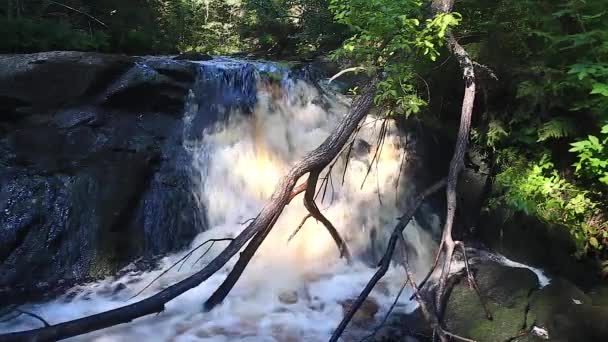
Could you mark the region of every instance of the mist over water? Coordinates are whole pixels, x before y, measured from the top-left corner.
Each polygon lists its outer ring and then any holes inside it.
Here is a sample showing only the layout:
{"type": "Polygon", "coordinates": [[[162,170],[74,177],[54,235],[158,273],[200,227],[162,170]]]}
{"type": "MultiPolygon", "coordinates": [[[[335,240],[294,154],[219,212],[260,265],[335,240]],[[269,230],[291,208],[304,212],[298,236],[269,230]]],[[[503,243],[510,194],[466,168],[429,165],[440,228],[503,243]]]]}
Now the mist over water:
{"type": "MultiPolygon", "coordinates": [[[[336,246],[322,224],[310,218],[289,244],[288,239],[307,214],[300,195],[287,206],[270,234],[226,300],[211,312],[202,313],[202,304],[220,284],[236,262],[236,258],[204,283],[170,302],[163,313],[73,339],[89,341],[326,341],[343,316],[342,303],[357,296],[376,269],[368,267],[378,260],[406,201],[397,191],[413,192],[413,182],[408,181],[407,174],[399,176],[404,144],[392,124],[380,153],[378,165],[374,164],[368,177],[364,180],[375,152],[380,122],[369,116],[362,127],[347,165],[345,156],[341,156],[333,168],[329,184],[321,189],[316,203],[342,235],[356,258],[353,266],[340,259],[336,246]]],[[[192,156],[193,193],[210,228],[193,241],[191,247],[197,246],[208,239],[234,237],[245,227],[243,223],[255,216],[270,197],[277,183],[293,164],[320,144],[348,111],[348,99],[322,88],[285,76],[281,82],[256,81],[257,98],[252,111],[231,109],[226,118],[196,134],[185,134],[184,146],[192,156]]],[[[129,268],[120,276],[77,287],[55,301],[23,307],[44,317],[52,324],[100,312],[140,300],[197,271],[226,246],[227,242],[219,242],[195,265],[206,248],[199,250],[178,269],[171,270],[136,298],[130,298],[189,251],[163,257],[157,270],[145,272],[129,268]]],[[[435,246],[431,236],[413,220],[405,230],[406,238],[415,250],[409,260],[416,273],[423,273],[430,263],[435,246]]],[[[405,279],[403,270],[397,266],[391,268],[371,296],[381,307],[375,318],[379,321],[394,299],[405,279]]],[[[191,131],[200,112],[201,100],[192,92],[186,108],[186,131],[191,131]]],[[[15,331],[40,327],[41,322],[24,317],[0,325],[0,331],[15,331]]],[[[404,293],[396,310],[408,313],[417,306],[404,293]]]]}

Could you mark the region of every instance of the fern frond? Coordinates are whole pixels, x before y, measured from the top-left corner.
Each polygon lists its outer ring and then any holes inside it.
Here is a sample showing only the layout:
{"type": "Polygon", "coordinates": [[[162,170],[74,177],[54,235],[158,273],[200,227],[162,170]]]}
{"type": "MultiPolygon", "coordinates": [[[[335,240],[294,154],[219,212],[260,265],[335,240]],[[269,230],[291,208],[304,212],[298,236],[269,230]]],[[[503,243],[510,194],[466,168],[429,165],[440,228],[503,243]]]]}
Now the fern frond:
{"type": "Polygon", "coordinates": [[[551,139],[557,139],[571,136],[576,132],[576,128],[574,124],[571,120],[564,118],[556,118],[544,123],[540,127],[538,131],[538,142],[542,142],[551,139]]]}

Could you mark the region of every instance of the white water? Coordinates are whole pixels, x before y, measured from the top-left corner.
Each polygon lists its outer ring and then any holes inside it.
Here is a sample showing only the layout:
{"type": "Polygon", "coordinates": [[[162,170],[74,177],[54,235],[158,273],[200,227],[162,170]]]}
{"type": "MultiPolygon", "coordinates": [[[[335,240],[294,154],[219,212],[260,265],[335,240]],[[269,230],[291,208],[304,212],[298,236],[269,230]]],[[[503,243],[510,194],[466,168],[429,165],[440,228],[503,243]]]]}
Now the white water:
{"type": "MultiPolygon", "coordinates": [[[[198,287],[189,291],[168,304],[164,313],[73,339],[90,341],[326,341],[344,313],[341,302],[356,297],[375,271],[359,262],[349,267],[339,258],[336,247],[322,225],[310,219],[296,237],[287,245],[287,239],[306,214],[300,195],[286,208],[274,229],[225,301],[209,313],[202,313],[202,304],[222,281],[236,260],[198,287]],[[293,304],[282,303],[278,296],[297,293],[297,302],[293,304]]],[[[288,87],[267,87],[259,91],[257,107],[252,115],[232,114],[228,123],[214,127],[205,132],[201,141],[190,141],[184,144],[194,157],[193,177],[197,186],[193,191],[206,211],[211,229],[199,235],[191,245],[196,246],[210,238],[233,237],[245,227],[239,223],[255,216],[271,194],[278,181],[291,165],[323,141],[347,110],[346,100],[330,95],[324,95],[302,82],[290,82],[288,87]],[[322,95],[330,107],[325,109],[312,101],[322,95]]],[[[375,150],[374,141],[381,125],[369,117],[358,136],[373,145],[370,151],[350,160],[343,187],[341,183],[344,164],[342,159],[333,170],[334,191],[330,186],[322,204],[320,195],[317,201],[320,208],[342,234],[354,254],[361,254],[368,248],[371,230],[377,230],[380,241],[391,232],[401,211],[402,203],[396,203],[395,189],[401,161],[401,147],[395,128],[391,127],[380,157],[379,167],[373,167],[365,185],[361,186],[375,150]]],[[[136,299],[129,299],[164,270],[182,257],[185,252],[164,257],[160,269],[150,272],[130,271],[121,277],[108,279],[76,288],[58,300],[22,307],[40,315],[53,324],[115,308],[142,299],[191,274],[212,258],[226,243],[217,243],[206,257],[193,268],[192,263],[201,255],[202,250],[193,255],[179,272],[175,269],[165,275],[136,299]],[[125,289],[113,295],[113,290],[120,284],[127,285],[125,289]]],[[[415,271],[423,273],[430,263],[435,244],[428,234],[413,221],[406,230],[406,238],[416,249],[416,256],[411,262],[415,271]]],[[[390,305],[404,280],[402,268],[391,268],[371,296],[381,307],[375,318],[379,320],[390,305]]],[[[0,324],[0,331],[15,331],[40,327],[40,322],[27,317],[0,324]]],[[[415,309],[416,303],[408,301],[409,294],[404,294],[397,309],[406,312],[415,309]]],[[[197,109],[191,103],[185,119],[190,121],[197,109]]],[[[402,175],[402,188],[414,186],[402,175]]]]}

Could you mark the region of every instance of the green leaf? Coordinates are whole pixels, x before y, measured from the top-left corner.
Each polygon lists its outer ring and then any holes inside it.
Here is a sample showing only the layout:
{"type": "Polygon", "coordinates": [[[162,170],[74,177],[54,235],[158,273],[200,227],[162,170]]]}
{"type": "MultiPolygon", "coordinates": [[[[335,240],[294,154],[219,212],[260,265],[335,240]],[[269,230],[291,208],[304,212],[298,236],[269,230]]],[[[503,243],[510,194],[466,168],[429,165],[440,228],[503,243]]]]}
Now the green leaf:
{"type": "Polygon", "coordinates": [[[596,249],[598,249],[599,245],[599,244],[598,240],[594,237],[590,237],[589,240],[589,244],[596,249]]]}
{"type": "Polygon", "coordinates": [[[600,146],[601,148],[601,145],[598,138],[592,135],[589,135],[588,138],[591,143],[596,147],[600,146]]]}
{"type": "Polygon", "coordinates": [[[590,94],[600,94],[600,95],[608,97],[608,84],[602,83],[596,83],[592,85],[592,92],[591,90],[590,94]]]}

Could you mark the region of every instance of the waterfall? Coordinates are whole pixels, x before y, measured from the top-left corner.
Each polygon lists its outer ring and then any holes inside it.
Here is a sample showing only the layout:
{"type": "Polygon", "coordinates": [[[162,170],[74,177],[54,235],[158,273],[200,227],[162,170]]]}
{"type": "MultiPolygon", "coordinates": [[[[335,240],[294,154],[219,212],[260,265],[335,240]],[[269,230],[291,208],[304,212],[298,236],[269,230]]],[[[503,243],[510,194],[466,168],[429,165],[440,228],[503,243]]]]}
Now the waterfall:
{"type": "MultiPolygon", "coordinates": [[[[375,270],[371,266],[383,251],[387,239],[414,188],[407,174],[399,176],[404,145],[396,127],[391,124],[377,164],[370,165],[377,148],[376,144],[381,122],[369,115],[356,137],[354,148],[347,161],[345,154],[338,159],[325,186],[320,181],[317,205],[334,224],[356,256],[355,264],[349,265],[340,259],[335,245],[323,225],[312,219],[307,220],[298,234],[288,243],[289,238],[307,213],[299,196],[285,209],[273,230],[225,301],[211,312],[202,313],[202,304],[219,285],[230,270],[236,259],[204,283],[170,302],[163,313],[73,339],[85,341],[285,341],[326,341],[342,317],[344,302],[357,296],[375,270]]],[[[320,144],[348,111],[349,100],[321,82],[312,82],[279,65],[228,60],[200,63],[198,78],[189,96],[185,110],[184,147],[191,157],[192,192],[210,229],[200,234],[192,243],[194,247],[209,239],[235,237],[244,227],[248,220],[256,216],[280,179],[294,163],[320,144]]],[[[198,270],[225,246],[227,242],[217,242],[205,256],[206,248],[197,251],[186,261],[165,274],[136,298],[130,298],[186,254],[188,250],[164,257],[154,271],[141,271],[133,267],[125,269],[120,275],[73,288],[64,295],[50,302],[27,305],[23,308],[43,316],[52,324],[115,308],[141,299],[198,270]]],[[[413,220],[405,230],[406,238],[415,250],[410,260],[415,272],[423,273],[430,263],[436,246],[429,232],[413,220]]],[[[378,322],[392,303],[405,279],[403,269],[394,265],[370,297],[381,307],[375,318],[378,322]]],[[[1,332],[38,328],[41,323],[27,316],[0,324],[1,332]]],[[[415,310],[416,304],[403,294],[396,310],[406,313],[415,310]]]]}

